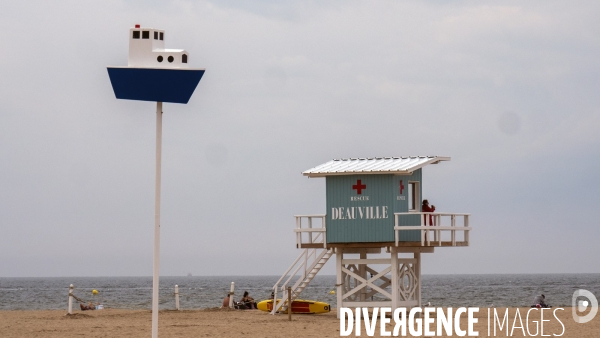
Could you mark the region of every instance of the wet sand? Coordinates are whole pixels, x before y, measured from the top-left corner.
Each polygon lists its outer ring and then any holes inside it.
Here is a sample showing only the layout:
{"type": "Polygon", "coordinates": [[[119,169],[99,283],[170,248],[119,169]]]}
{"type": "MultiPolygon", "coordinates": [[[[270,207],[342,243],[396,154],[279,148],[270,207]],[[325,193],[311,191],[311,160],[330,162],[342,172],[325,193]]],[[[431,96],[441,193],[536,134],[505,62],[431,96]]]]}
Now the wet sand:
{"type": "MultiPolygon", "coordinates": [[[[340,322],[336,317],[335,311],[319,315],[294,315],[290,323],[286,314],[272,316],[265,312],[254,310],[245,310],[213,309],[173,311],[161,311],[159,317],[159,337],[340,337],[340,322]]],[[[74,315],[66,315],[66,310],[24,311],[0,311],[0,337],[140,337],[151,337],[151,312],[147,310],[130,310],[106,309],[95,311],[74,311],[74,315]]],[[[584,324],[574,323],[570,307],[556,313],[560,322],[553,316],[553,311],[545,311],[544,320],[551,320],[544,323],[544,335],[560,335],[563,330],[560,321],[564,326],[564,333],[561,337],[570,337],[593,338],[600,337],[600,313],[591,322],[584,324]]],[[[479,320],[474,329],[479,332],[479,337],[487,337],[487,308],[482,308],[475,316],[479,320]]],[[[529,319],[531,335],[535,334],[536,321],[540,320],[539,311],[533,311],[529,319]]],[[[509,309],[509,337],[517,309],[509,309]]],[[[528,307],[519,309],[525,327],[528,307]]],[[[524,337],[522,329],[515,328],[512,337],[524,337]]],[[[496,337],[506,337],[506,324],[501,334],[497,328],[496,337]]],[[[380,337],[379,321],[374,336],[380,337]]],[[[497,308],[498,314],[504,315],[505,308],[497,308]]],[[[466,319],[463,314],[462,329],[466,329],[466,319]]],[[[361,337],[368,336],[363,326],[361,337]]],[[[388,330],[392,331],[393,325],[387,324],[388,330]]],[[[494,336],[492,326],[490,336],[494,336]]],[[[517,318],[516,325],[520,326],[517,318]]]]}

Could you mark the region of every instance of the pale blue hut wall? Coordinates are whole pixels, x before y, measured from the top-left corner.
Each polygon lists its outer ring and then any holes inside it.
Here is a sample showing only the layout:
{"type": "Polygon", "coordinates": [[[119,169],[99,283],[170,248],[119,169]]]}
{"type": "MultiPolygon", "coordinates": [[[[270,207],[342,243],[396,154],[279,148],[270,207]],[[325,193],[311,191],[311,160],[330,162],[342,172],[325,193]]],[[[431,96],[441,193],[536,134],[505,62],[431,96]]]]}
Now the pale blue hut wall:
{"type": "MultiPolygon", "coordinates": [[[[408,212],[408,196],[409,182],[418,182],[419,192],[418,190],[417,210],[420,211],[422,200],[422,172],[420,168],[410,175],[358,175],[330,176],[326,177],[327,229],[327,243],[336,243],[392,242],[395,240],[394,233],[394,212],[408,212]],[[359,195],[353,187],[360,180],[365,187],[359,195]]],[[[412,226],[421,224],[420,215],[400,216],[399,221],[399,226],[412,226]]],[[[399,241],[414,241],[421,242],[420,231],[401,231],[399,241]]]]}
{"type": "MultiPolygon", "coordinates": [[[[418,193],[417,210],[420,211],[422,202],[422,170],[418,169],[411,175],[394,176],[393,180],[393,184],[395,188],[394,193],[394,213],[399,212],[403,213],[408,212],[408,196],[409,182],[418,182],[419,191],[418,193]],[[400,182],[402,182],[403,188],[400,194],[400,182]]],[[[411,226],[420,225],[420,215],[410,215],[408,216],[401,216],[399,219],[399,226],[411,226]]],[[[412,231],[401,231],[399,239],[401,241],[421,241],[420,231],[416,230],[412,231]]]]}
{"type": "Polygon", "coordinates": [[[394,231],[393,201],[394,197],[392,188],[394,179],[393,175],[347,175],[342,176],[326,176],[327,229],[327,243],[390,242],[394,241],[394,231]],[[360,195],[353,187],[359,179],[366,187],[360,195]]]}

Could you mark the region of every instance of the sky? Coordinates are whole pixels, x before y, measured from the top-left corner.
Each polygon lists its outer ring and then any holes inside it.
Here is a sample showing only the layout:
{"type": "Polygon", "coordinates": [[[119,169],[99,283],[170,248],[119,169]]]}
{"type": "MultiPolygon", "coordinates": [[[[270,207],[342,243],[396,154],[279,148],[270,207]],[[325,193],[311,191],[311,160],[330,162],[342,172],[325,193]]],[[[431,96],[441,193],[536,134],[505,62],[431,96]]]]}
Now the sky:
{"type": "MultiPolygon", "coordinates": [[[[335,158],[432,155],[451,156],[451,161],[423,168],[423,194],[442,212],[471,213],[471,247],[441,248],[423,256],[423,274],[600,273],[600,207],[600,122],[599,3],[595,1],[402,1],[59,1],[1,1],[0,7],[0,277],[105,276],[151,276],[154,218],[155,103],[115,99],[105,66],[126,66],[129,28],[137,24],[166,30],[165,48],[184,48],[190,53],[189,66],[207,69],[188,105],[164,104],[163,123],[161,246],[161,275],[277,275],[284,272],[300,253],[295,247],[294,214],[325,214],[325,179],[302,177],[303,171],[335,158]]],[[[333,259],[321,273],[335,274],[333,259]]]]}

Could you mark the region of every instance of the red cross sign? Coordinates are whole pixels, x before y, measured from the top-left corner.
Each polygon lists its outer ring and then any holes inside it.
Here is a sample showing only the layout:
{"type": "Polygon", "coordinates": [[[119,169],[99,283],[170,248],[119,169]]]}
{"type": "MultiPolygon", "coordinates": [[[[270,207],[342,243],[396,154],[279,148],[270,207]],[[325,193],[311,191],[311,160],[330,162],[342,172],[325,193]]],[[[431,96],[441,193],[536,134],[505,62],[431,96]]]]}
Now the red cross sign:
{"type": "Polygon", "coordinates": [[[351,189],[355,189],[357,193],[357,194],[361,194],[363,189],[366,189],[366,185],[362,184],[361,180],[357,180],[357,183],[351,187],[353,188],[351,189]]]}
{"type": "Polygon", "coordinates": [[[403,194],[403,189],[406,187],[403,184],[403,180],[400,180],[399,186],[400,194],[403,194]]]}

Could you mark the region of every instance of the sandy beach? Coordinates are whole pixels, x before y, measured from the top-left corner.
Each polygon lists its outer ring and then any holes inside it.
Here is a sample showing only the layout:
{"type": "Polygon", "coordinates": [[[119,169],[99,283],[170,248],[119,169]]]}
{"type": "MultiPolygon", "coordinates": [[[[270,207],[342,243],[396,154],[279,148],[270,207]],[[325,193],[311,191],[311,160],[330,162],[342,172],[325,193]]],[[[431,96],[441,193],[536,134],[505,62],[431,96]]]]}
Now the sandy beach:
{"type": "MultiPolygon", "coordinates": [[[[292,322],[288,321],[287,315],[272,316],[268,313],[255,310],[245,311],[214,308],[216,309],[172,311],[160,311],[159,331],[160,337],[339,337],[340,323],[334,312],[321,315],[294,315],[292,322]]],[[[0,337],[76,337],[80,336],[93,337],[149,337],[151,333],[151,312],[147,310],[129,310],[108,309],[96,311],[77,311],[68,317],[65,310],[27,311],[0,311],[0,337]]],[[[586,324],[578,324],[573,321],[570,307],[557,312],[558,317],[564,326],[564,333],[561,337],[600,337],[600,321],[598,317],[586,324]]],[[[545,320],[550,319],[544,326],[544,335],[560,335],[563,329],[558,320],[548,310],[545,320]]],[[[487,337],[487,309],[481,308],[477,317],[479,321],[475,326],[475,330],[479,331],[479,337],[487,337]]],[[[539,321],[539,315],[533,315],[529,318],[531,334],[535,333],[535,320],[539,321]]],[[[516,311],[513,307],[509,312],[510,331],[516,311]]],[[[515,328],[512,337],[524,337],[521,329],[515,328]]],[[[506,326],[501,334],[498,330],[495,337],[507,337],[506,326]]],[[[524,321],[528,308],[519,309],[524,321]]],[[[374,336],[380,337],[378,322],[374,336]]],[[[504,314],[505,308],[496,308],[498,312],[504,314]]],[[[389,331],[393,329],[393,325],[387,325],[389,331]]],[[[367,336],[363,326],[362,336],[367,336]]],[[[466,318],[462,322],[466,326],[466,318]]]]}

